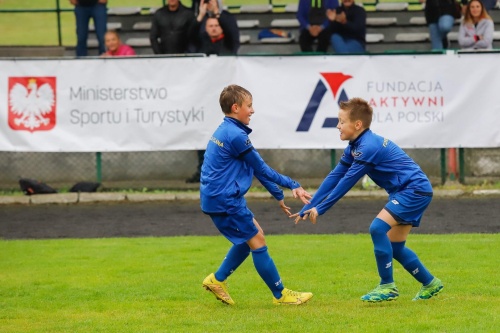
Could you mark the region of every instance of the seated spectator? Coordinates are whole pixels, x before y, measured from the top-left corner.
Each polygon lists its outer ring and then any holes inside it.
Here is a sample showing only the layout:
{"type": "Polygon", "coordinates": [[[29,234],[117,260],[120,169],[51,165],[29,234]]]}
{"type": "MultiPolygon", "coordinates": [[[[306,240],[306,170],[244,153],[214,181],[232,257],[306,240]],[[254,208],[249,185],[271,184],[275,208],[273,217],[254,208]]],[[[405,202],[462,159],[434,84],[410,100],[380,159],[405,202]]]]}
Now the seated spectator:
{"type": "Polygon", "coordinates": [[[330,36],[330,31],[328,27],[330,23],[326,14],[333,11],[338,7],[338,0],[299,0],[297,15],[297,18],[300,24],[300,30],[299,41],[301,52],[313,52],[313,44],[316,39],[317,41],[317,46],[315,51],[326,53],[328,49],[330,36]]]}
{"type": "Polygon", "coordinates": [[[134,49],[128,45],[122,43],[118,33],[114,30],[110,30],[106,32],[105,37],[106,52],[102,55],[103,57],[124,56],[132,56],[136,55],[134,49]]]}
{"type": "Polygon", "coordinates": [[[342,4],[336,11],[328,13],[328,18],[332,22],[330,26],[331,32],[331,42],[334,52],[343,54],[348,53],[364,53],[366,45],[366,13],[363,7],[355,5],[354,0],[342,0],[342,4]]]}
{"type": "Polygon", "coordinates": [[[422,3],[425,3],[424,14],[429,30],[432,50],[442,50],[449,47],[449,43],[447,37],[453,26],[455,20],[454,15],[456,10],[455,3],[456,0],[418,0],[422,3]]]}
{"type": "Polygon", "coordinates": [[[480,0],[471,0],[468,4],[465,13],[459,28],[459,33],[458,40],[459,44],[462,49],[472,49],[481,50],[492,49],[494,27],[494,23],[483,4],[480,0]]]}

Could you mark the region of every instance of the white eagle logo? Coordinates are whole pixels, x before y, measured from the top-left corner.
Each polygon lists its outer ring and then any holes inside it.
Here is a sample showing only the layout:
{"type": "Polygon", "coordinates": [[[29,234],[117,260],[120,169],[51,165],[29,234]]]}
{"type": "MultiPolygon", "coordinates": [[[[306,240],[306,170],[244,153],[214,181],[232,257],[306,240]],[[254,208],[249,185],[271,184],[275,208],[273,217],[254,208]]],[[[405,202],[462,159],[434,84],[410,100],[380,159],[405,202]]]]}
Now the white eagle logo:
{"type": "Polygon", "coordinates": [[[35,79],[29,79],[27,87],[17,82],[12,88],[9,95],[11,111],[16,117],[14,118],[14,122],[18,127],[21,123],[25,127],[31,130],[50,123],[50,119],[43,117],[50,113],[55,102],[54,92],[51,86],[46,83],[38,87],[35,79]]]}

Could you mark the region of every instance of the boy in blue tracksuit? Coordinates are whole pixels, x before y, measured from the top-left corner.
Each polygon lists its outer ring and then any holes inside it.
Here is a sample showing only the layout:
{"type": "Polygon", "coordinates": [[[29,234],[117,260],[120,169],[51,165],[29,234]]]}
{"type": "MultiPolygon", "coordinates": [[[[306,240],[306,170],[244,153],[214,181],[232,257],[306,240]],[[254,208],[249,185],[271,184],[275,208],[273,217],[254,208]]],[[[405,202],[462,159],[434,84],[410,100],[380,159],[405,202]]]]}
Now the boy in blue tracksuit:
{"type": "Polygon", "coordinates": [[[298,305],[307,302],[313,295],[308,292],[295,292],[284,287],[275,265],[269,254],[262,229],[247,206],[244,196],[251,186],[254,175],[279,202],[281,209],[290,216],[290,208],[285,205],[283,192],[277,185],[291,189],[294,197],[299,198],[306,204],[311,196],[297,182],[286,176],[280,174],[268,166],[263,160],[253,146],[248,136],[252,131],[248,126],[254,111],[252,105],[252,95],[248,90],[236,85],[230,85],[221,92],[219,101],[225,118],[209,140],[201,170],[200,189],[201,208],[204,213],[210,216],[217,229],[233,244],[218,270],[205,278],[202,285],[224,303],[231,305],[235,303],[228,292],[226,280],[251,253],[256,270],[272,292],[274,304],[291,304],[298,305]]]}
{"type": "Polygon", "coordinates": [[[389,195],[389,201],[373,221],[369,230],[372,238],[377,266],[381,281],[375,289],[361,297],[361,301],[374,302],[388,301],[398,299],[399,293],[393,278],[392,259],[396,259],[415,279],[422,283],[422,287],[413,300],[429,299],[440,292],[443,287],[442,282],[428,271],[414,252],[404,245],[412,227],[418,227],[423,214],[432,199],[432,187],[429,180],[419,166],[399,147],[391,141],[373,133],[369,128],[372,120],[373,110],[367,102],[359,98],[354,98],[348,101],[340,103],[339,120],[337,127],[340,132],[340,140],[349,140],[349,145],[345,150],[338,165],[327,175],[309,204],[305,205],[299,213],[290,216],[296,218],[295,222],[308,217],[312,223],[316,223],[317,217],[323,214],[341,198],[366,174],[379,186],[385,189],[389,195]]]}

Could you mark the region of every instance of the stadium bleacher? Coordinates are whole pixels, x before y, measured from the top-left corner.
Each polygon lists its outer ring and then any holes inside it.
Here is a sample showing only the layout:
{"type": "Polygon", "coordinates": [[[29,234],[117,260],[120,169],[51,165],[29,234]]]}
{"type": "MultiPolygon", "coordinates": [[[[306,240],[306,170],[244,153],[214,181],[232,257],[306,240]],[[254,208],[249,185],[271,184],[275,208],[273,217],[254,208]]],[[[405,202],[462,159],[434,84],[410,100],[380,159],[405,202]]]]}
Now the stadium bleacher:
{"type": "MultiPolygon", "coordinates": [[[[300,52],[298,41],[299,27],[296,17],[297,5],[291,5],[278,8],[274,8],[270,5],[243,5],[238,8],[229,9],[236,17],[240,32],[240,39],[241,45],[239,54],[296,54],[300,52]],[[271,38],[259,41],[258,34],[264,29],[279,29],[291,34],[290,38],[271,38]]],[[[428,28],[426,24],[422,7],[403,3],[380,2],[364,5],[367,12],[367,52],[372,53],[379,53],[399,51],[430,51],[430,45],[428,28]]],[[[152,54],[149,38],[149,30],[151,26],[151,16],[157,8],[124,7],[116,8],[110,7],[108,11],[108,28],[118,30],[123,41],[133,47],[139,55],[145,55],[152,54]]],[[[497,29],[493,44],[494,48],[500,48],[500,9],[490,10],[497,29]]],[[[457,37],[459,20],[457,20],[449,36],[451,48],[458,48],[457,37]]],[[[97,56],[97,43],[95,36],[91,34],[89,38],[89,53],[97,56]]],[[[74,55],[75,51],[74,47],[67,47],[65,53],[66,57],[74,55]]]]}

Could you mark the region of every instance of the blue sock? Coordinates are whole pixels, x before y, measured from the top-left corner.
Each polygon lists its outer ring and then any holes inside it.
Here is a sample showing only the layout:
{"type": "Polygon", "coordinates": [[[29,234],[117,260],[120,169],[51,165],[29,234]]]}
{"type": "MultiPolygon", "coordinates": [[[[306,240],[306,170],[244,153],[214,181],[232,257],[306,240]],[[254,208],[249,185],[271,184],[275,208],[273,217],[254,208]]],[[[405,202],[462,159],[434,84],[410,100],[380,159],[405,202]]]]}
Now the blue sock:
{"type": "Polygon", "coordinates": [[[245,242],[241,244],[233,245],[227,254],[218,270],[214,274],[216,279],[219,281],[225,281],[229,275],[231,275],[243,262],[248,256],[250,252],[250,247],[245,242]]]}
{"type": "Polygon", "coordinates": [[[394,258],[418,281],[424,285],[428,284],[432,281],[434,277],[426,268],[421,262],[416,254],[410,249],[405,246],[405,242],[392,242],[393,254],[394,258]]]}
{"type": "Polygon", "coordinates": [[[279,299],[282,295],[281,291],[284,289],[282,282],[276,267],[273,261],[268,252],[267,245],[258,249],[251,251],[255,267],[257,271],[266,284],[272,292],[275,298],[279,299]]]}
{"type": "Polygon", "coordinates": [[[393,253],[390,240],[386,233],[391,229],[391,226],[379,218],[375,218],[371,224],[369,229],[374,246],[374,251],[378,270],[381,280],[380,284],[385,284],[394,282],[393,276],[393,272],[392,263],[393,253]]]}

